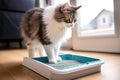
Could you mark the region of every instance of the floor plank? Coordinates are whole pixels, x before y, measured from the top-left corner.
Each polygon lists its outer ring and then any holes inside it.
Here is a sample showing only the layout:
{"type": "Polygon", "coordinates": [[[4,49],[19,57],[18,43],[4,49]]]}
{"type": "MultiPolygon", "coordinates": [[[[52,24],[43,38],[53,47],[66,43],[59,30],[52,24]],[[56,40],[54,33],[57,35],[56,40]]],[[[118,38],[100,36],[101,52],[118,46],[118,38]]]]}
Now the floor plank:
{"type": "MultiPolygon", "coordinates": [[[[27,56],[27,50],[25,49],[12,49],[14,50],[10,49],[12,50],[0,50],[0,80],[47,80],[46,78],[38,74],[23,66],[22,67],[22,62],[23,58],[27,56]]],[[[104,60],[106,62],[102,65],[101,70],[102,71],[94,74],[93,74],[82,77],[75,79],[76,80],[120,80],[120,54],[110,53],[102,53],[98,52],[100,53],[94,52],[87,52],[71,51],[64,51],[66,50],[60,52],[67,53],[72,53],[88,56],[100,58],[104,60]]],[[[38,54],[35,55],[38,56],[38,54]]]]}

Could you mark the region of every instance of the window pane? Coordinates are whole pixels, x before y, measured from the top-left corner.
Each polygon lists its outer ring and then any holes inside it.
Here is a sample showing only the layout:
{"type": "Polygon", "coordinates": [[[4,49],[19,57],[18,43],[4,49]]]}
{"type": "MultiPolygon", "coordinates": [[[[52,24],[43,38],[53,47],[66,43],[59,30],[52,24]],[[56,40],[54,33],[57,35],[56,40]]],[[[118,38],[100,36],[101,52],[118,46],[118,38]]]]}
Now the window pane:
{"type": "Polygon", "coordinates": [[[79,14],[80,16],[78,20],[79,21],[78,26],[78,32],[80,36],[96,36],[113,35],[115,33],[114,30],[114,24],[113,9],[113,0],[79,0],[80,4],[82,4],[83,5],[81,9],[80,10],[79,14]]]}

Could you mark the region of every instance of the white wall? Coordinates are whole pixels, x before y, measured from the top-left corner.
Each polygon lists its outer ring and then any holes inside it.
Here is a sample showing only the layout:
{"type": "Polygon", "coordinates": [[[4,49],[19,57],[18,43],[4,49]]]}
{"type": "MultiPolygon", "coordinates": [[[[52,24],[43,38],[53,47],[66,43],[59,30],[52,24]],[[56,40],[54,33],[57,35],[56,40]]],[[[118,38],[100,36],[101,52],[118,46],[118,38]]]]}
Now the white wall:
{"type": "Polygon", "coordinates": [[[120,53],[120,0],[114,0],[114,6],[115,4],[114,9],[115,13],[114,14],[115,20],[116,34],[115,36],[103,37],[97,37],[85,38],[81,38],[77,36],[77,34],[76,29],[73,29],[73,35],[72,39],[73,47],[74,50],[80,50],[95,51],[109,52],[113,52],[120,53]]]}

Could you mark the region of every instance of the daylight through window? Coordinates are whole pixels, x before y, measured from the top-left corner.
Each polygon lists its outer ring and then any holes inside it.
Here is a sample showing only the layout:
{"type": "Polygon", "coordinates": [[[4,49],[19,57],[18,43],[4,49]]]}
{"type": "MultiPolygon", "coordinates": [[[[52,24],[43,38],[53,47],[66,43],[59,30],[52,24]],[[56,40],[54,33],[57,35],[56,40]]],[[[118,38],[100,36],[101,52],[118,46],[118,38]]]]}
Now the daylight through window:
{"type": "Polygon", "coordinates": [[[115,34],[114,29],[114,21],[113,10],[114,12],[113,7],[113,0],[79,0],[79,4],[83,5],[82,6],[82,7],[79,12],[78,24],[77,29],[79,36],[99,36],[103,35],[101,36],[111,35],[115,34]]]}

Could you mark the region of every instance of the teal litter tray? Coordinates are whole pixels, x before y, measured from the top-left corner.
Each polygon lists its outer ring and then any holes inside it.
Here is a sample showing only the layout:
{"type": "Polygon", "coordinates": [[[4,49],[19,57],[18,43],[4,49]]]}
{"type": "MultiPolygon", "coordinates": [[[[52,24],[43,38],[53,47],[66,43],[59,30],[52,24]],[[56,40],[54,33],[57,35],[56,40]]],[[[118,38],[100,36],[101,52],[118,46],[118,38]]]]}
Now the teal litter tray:
{"type": "Polygon", "coordinates": [[[50,80],[69,80],[83,76],[87,75],[92,73],[99,72],[101,68],[101,64],[105,63],[104,62],[103,60],[96,58],[89,57],[73,54],[61,54],[60,56],[62,59],[62,61],[55,64],[49,64],[48,61],[47,57],[43,57],[31,58],[33,59],[25,57],[23,61],[23,65],[34,71],[43,76],[49,79],[50,80]]]}

